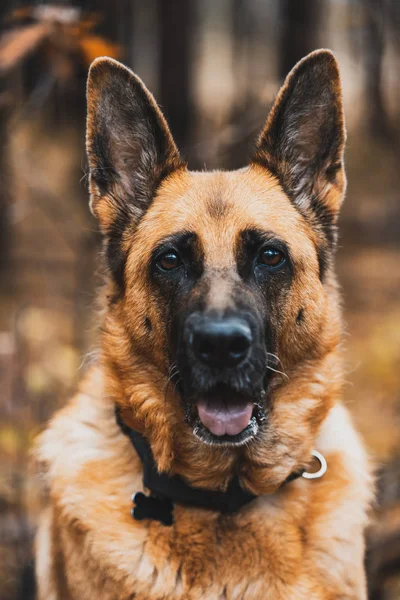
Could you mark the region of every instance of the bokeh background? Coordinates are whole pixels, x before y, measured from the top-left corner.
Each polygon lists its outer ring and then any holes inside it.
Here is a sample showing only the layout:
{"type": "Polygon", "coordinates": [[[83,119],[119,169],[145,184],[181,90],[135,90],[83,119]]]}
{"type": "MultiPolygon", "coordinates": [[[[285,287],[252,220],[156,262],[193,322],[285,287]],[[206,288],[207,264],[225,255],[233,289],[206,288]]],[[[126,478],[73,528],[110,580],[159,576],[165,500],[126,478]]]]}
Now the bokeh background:
{"type": "Polygon", "coordinates": [[[84,151],[85,83],[88,66],[97,55],[108,55],[121,59],[140,75],[162,105],[176,140],[193,169],[243,166],[282,79],[295,62],[316,47],[329,47],[335,52],[341,67],[348,129],[347,164],[349,187],[341,218],[341,233],[337,261],[344,298],[347,381],[344,394],[378,469],[378,499],[368,536],[367,565],[371,600],[400,600],[400,224],[400,2],[393,0],[102,0],[52,3],[0,0],[0,68],[0,600],[29,600],[35,597],[32,581],[32,542],[38,505],[36,485],[28,470],[28,451],[33,438],[43,427],[50,415],[67,400],[90,359],[95,339],[94,298],[100,266],[98,230],[88,210],[86,157],[84,151]]]}

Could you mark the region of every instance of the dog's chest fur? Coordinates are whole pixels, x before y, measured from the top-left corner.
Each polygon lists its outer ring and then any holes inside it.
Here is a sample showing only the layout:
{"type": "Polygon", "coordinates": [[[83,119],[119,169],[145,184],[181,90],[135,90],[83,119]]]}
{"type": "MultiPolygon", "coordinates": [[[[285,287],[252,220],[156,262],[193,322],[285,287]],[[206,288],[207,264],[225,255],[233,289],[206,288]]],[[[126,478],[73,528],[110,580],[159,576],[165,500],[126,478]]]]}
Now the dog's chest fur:
{"type": "Polygon", "coordinates": [[[258,499],[233,516],[179,506],[175,508],[175,524],[170,528],[153,521],[136,522],[130,517],[131,493],[142,489],[140,464],[134,450],[116,425],[112,408],[101,399],[101,378],[95,373],[90,379],[91,394],[80,393],[69,406],[58,414],[41,438],[40,455],[52,501],[49,509],[44,513],[37,540],[37,570],[42,599],[154,600],[185,599],[296,599],[365,598],[364,576],[360,568],[363,549],[361,541],[365,518],[364,510],[369,498],[369,483],[364,453],[342,407],[335,407],[322,428],[318,448],[327,456],[329,467],[327,475],[319,481],[297,480],[276,494],[258,499]]]}

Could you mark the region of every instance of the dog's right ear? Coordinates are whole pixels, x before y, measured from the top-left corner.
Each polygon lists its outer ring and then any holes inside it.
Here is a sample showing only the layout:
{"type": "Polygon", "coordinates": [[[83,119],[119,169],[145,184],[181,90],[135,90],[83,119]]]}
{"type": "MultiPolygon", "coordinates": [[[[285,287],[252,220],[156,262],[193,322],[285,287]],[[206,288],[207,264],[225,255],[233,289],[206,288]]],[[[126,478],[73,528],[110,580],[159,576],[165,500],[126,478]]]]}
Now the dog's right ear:
{"type": "Polygon", "coordinates": [[[151,202],[158,187],[164,178],[176,169],[184,166],[165,120],[153,97],[136,75],[117,61],[109,58],[99,58],[94,61],[90,68],[87,87],[88,116],[87,121],[87,148],[90,176],[91,210],[98,219],[103,233],[109,236],[117,221],[137,223],[151,202]]]}

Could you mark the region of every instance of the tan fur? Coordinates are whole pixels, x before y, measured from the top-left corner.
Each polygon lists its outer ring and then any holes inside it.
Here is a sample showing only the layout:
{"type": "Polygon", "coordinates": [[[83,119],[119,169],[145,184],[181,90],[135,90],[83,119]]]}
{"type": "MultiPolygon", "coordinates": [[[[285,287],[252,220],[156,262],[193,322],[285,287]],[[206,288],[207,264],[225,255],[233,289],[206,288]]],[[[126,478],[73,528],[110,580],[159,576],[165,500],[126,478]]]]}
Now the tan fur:
{"type": "MultiPolygon", "coordinates": [[[[285,194],[277,179],[257,164],[235,172],[191,173],[181,166],[165,179],[145,215],[124,240],[127,255],[125,293],[110,304],[103,318],[99,361],[88,373],[74,399],[56,415],[38,442],[37,457],[49,500],[39,527],[37,542],[37,571],[40,600],[178,600],[310,600],[362,600],[366,598],[363,533],[372,490],[366,454],[340,399],[342,380],[341,355],[341,319],[336,281],[330,268],[321,282],[317,254],[318,235],[285,194]],[[152,250],[162,238],[179,230],[195,230],[204,249],[204,285],[208,285],[208,303],[222,312],[230,302],[229,290],[238,276],[233,254],[238,231],[251,226],[266,229],[287,240],[297,270],[293,284],[279,309],[277,352],[286,375],[272,380],[269,400],[273,406],[268,425],[255,442],[240,448],[208,446],[199,441],[184,422],[182,405],[172,385],[165,394],[169,365],[165,354],[166,330],[148,280],[148,263],[152,250]],[[155,521],[136,522],[130,517],[131,493],[142,489],[142,469],[137,455],[115,422],[114,402],[121,406],[123,419],[149,439],[159,470],[181,475],[194,486],[223,490],[237,473],[243,486],[260,497],[232,516],[176,505],[174,526],[168,528],[155,521]],[[320,450],[328,461],[328,471],[322,479],[309,481],[301,478],[279,488],[289,474],[300,467],[312,468],[311,450],[320,450]],[[299,309],[305,310],[301,329],[295,323],[299,309]],[[152,320],[152,332],[145,331],[145,318],[152,320]]],[[[96,211],[104,210],[103,222],[111,223],[112,206],[97,199],[96,211]]],[[[116,293],[113,281],[107,283],[111,297],[116,293]]],[[[344,177],[335,193],[343,194],[344,177]]]]}
{"type": "Polygon", "coordinates": [[[105,399],[101,372],[95,369],[88,377],[81,392],[54,420],[41,439],[40,457],[47,466],[46,481],[49,486],[53,515],[49,512],[41,524],[37,555],[40,566],[38,570],[40,599],[141,599],[244,598],[253,600],[271,597],[278,599],[365,599],[365,582],[362,564],[364,548],[362,532],[366,522],[365,508],[370,498],[368,468],[364,453],[344,408],[338,405],[330,411],[314,444],[328,458],[328,472],[323,479],[314,481],[298,480],[276,493],[262,497],[232,518],[205,511],[178,507],[176,525],[170,529],[156,522],[134,522],[129,515],[131,493],[141,488],[141,473],[138,459],[128,440],[120,434],[115,422],[112,405],[105,399]],[[62,545],[64,578],[60,572],[56,561],[62,545]],[[50,545],[43,541],[44,535],[51,539],[50,545]]]}

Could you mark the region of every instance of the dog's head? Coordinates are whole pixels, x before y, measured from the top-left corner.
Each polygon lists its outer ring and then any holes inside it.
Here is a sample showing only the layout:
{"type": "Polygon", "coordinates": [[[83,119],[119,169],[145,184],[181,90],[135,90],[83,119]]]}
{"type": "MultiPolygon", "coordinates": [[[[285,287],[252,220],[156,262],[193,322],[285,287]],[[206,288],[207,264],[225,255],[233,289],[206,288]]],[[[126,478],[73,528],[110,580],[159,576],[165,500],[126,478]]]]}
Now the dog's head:
{"type": "Polygon", "coordinates": [[[331,267],[336,235],[336,222],[345,187],[343,156],[345,134],[338,66],[331,52],[323,50],[312,53],[293,69],[281,90],[270,113],[249,166],[236,172],[190,172],[182,161],[161,112],[142,82],[128,69],[110,59],[98,59],[91,67],[88,86],[88,125],[87,144],[90,168],[91,207],[101,225],[111,288],[104,328],[104,357],[112,383],[107,392],[130,411],[133,423],[148,435],[161,469],[172,467],[201,484],[215,470],[215,482],[221,474],[217,468],[240,469],[250,489],[263,480],[277,486],[308,454],[317,430],[332,403],[338,388],[336,354],[340,330],[335,286],[331,267]]]}

